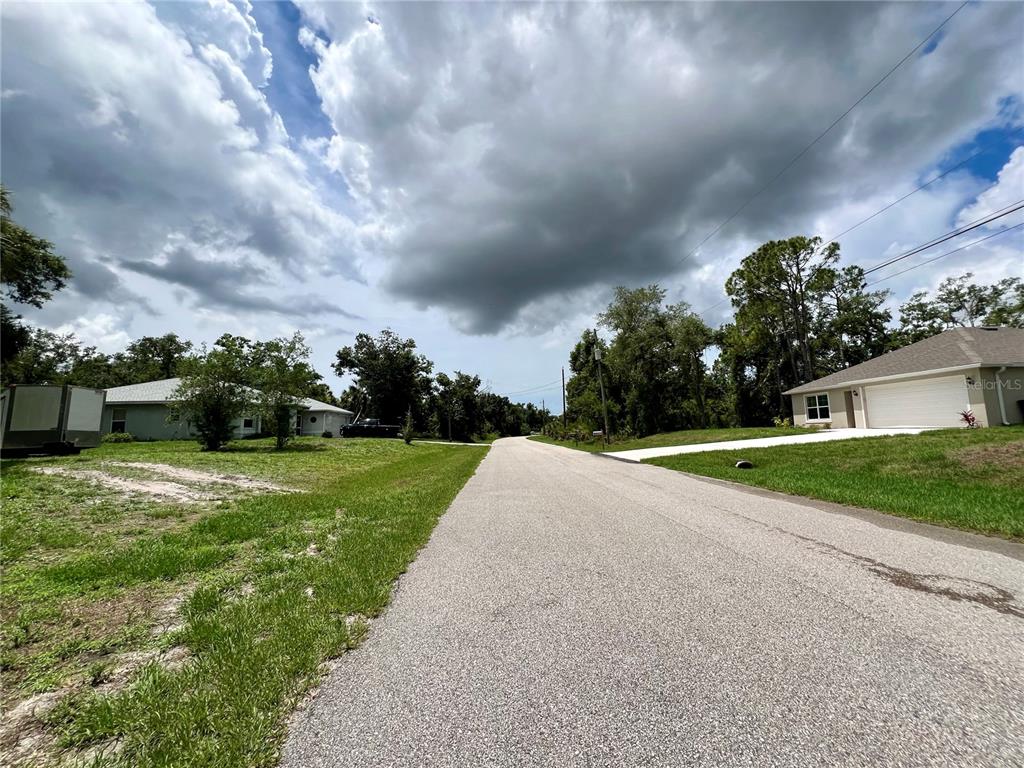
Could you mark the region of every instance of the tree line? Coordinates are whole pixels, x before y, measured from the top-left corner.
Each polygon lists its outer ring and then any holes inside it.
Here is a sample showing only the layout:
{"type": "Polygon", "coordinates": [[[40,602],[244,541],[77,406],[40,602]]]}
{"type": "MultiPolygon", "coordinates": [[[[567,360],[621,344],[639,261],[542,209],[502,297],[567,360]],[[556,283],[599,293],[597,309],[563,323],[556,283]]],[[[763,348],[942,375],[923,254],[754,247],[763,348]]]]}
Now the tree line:
{"type": "Polygon", "coordinates": [[[2,222],[2,383],[74,384],[102,388],[182,376],[182,402],[195,410],[204,402],[212,403],[208,416],[199,418],[211,446],[222,445],[227,413],[240,414],[243,407],[259,407],[282,445],[288,440],[284,414],[297,398],[310,397],[428,435],[463,441],[485,435],[506,436],[538,431],[588,433],[603,426],[601,387],[603,382],[611,433],[638,436],[678,429],[766,425],[790,415],[785,390],[950,328],[983,323],[1024,327],[1024,281],[1013,276],[989,285],[976,284],[971,273],[945,279],[934,293],[918,292],[900,306],[898,324],[885,306],[890,292],[871,289],[861,266],[838,267],[840,244],[802,236],[765,243],[742,260],[723,286],[734,310],[732,321],[713,329],[684,302],[666,304],[666,291],[657,285],[631,289],[620,286],[593,328],[585,329],[571,353],[565,418],[554,420],[548,411],[483,390],[479,376],[458,371],[434,373],[434,364],[417,350],[416,343],[387,329],[374,336],[364,333],[337,352],[332,370],[354,381],[337,399],[308,361],[309,351],[300,335],[260,342],[225,334],[210,347],[197,347],[173,333],[134,340],[123,351],[109,356],[68,336],[26,325],[7,302],[41,307],[72,275],[51,244],[14,223],[7,191],[0,187],[2,222]],[[595,352],[602,354],[600,377],[595,352]]]}
{"type": "Polygon", "coordinates": [[[0,186],[2,217],[2,361],[0,373],[2,384],[69,384],[102,389],[181,376],[175,409],[189,417],[205,447],[219,448],[232,436],[232,423],[244,413],[257,412],[280,448],[292,438],[292,419],[297,401],[306,397],[349,409],[358,417],[372,417],[426,435],[462,441],[493,436],[514,436],[542,429],[552,415],[531,404],[514,403],[503,396],[483,390],[478,376],[459,371],[434,373],[434,364],[417,350],[415,340],[403,339],[388,328],[375,336],[360,332],[353,345],[338,350],[333,368],[339,376],[351,375],[354,383],[337,398],[308,360],[310,351],[301,334],[262,341],[226,334],[209,346],[198,346],[174,333],[135,339],[122,351],[109,355],[81,342],[72,334],[61,334],[28,325],[7,304],[11,303],[40,307],[71,280],[71,271],[49,243],[14,223],[7,191],[0,186]]]}
{"type": "MultiPolygon", "coordinates": [[[[954,327],[988,324],[1024,327],[1024,281],[1013,276],[989,285],[976,284],[971,273],[945,279],[934,293],[917,292],[900,306],[898,324],[885,306],[891,292],[871,289],[861,266],[838,267],[839,244],[823,244],[820,238],[797,237],[765,243],[744,259],[726,281],[725,290],[734,310],[732,321],[713,329],[685,303],[665,304],[666,291],[657,285],[632,289],[620,287],[594,327],[585,330],[569,356],[571,375],[566,387],[568,432],[588,433],[602,428],[603,420],[596,350],[600,351],[610,431],[614,434],[642,436],[665,431],[709,427],[762,426],[792,416],[786,390],[954,327]]],[[[548,432],[562,432],[559,424],[550,424],[548,432]]]]}

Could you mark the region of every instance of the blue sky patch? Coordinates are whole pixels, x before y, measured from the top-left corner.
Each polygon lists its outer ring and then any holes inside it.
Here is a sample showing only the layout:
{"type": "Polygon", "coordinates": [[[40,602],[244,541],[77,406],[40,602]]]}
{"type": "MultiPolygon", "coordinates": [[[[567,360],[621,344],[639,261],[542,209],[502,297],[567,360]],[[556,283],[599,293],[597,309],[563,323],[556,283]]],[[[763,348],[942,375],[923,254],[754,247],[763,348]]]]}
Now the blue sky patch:
{"type": "Polygon", "coordinates": [[[264,37],[264,44],[273,54],[273,74],[265,91],[272,108],[280,114],[290,135],[295,139],[329,137],[332,133],[330,122],[321,110],[321,103],[309,75],[309,67],[317,64],[317,58],[298,42],[298,34],[302,25],[301,12],[291,1],[281,2],[253,2],[252,13],[264,37]]]}

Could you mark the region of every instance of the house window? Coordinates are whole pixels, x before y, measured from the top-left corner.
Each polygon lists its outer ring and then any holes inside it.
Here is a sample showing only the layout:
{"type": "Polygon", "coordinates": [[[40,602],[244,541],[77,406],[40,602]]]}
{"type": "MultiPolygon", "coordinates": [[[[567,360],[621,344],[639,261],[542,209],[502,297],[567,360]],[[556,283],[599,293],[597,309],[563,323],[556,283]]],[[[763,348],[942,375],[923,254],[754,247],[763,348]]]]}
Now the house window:
{"type": "Polygon", "coordinates": [[[254,426],[254,419],[251,417],[247,417],[243,419],[243,429],[252,429],[254,426]]]}
{"type": "Polygon", "coordinates": [[[126,432],[126,409],[119,409],[115,408],[112,412],[111,432],[116,433],[122,433],[126,432]]]}
{"type": "Polygon", "coordinates": [[[826,394],[806,396],[806,409],[808,421],[825,421],[830,420],[830,411],[828,395],[826,394]]]}
{"type": "Polygon", "coordinates": [[[311,416],[310,419],[310,423],[316,423],[317,419],[317,417],[315,416],[311,416]]]}

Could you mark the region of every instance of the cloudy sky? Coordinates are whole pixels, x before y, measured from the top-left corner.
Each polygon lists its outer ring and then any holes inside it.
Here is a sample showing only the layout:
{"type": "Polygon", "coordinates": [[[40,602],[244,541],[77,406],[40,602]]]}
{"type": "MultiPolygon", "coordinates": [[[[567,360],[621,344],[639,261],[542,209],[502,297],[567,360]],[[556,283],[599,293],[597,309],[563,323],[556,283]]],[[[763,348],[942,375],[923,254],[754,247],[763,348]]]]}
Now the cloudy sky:
{"type": "MultiPolygon", "coordinates": [[[[257,3],[212,0],[208,2],[48,4],[5,2],[2,7],[2,179],[14,198],[16,220],[54,242],[75,271],[71,286],[29,320],[115,352],[136,336],[174,331],[199,342],[230,332],[262,338],[302,330],[312,344],[316,364],[333,388],[343,384],[328,371],[335,351],[362,330],[394,329],[413,338],[440,369],[475,371],[497,392],[551,404],[557,400],[559,366],[614,286],[660,283],[717,325],[730,315],[721,285],[740,259],[764,240],[800,234],[836,235],[933,177],[954,171],[840,239],[844,262],[869,266],[1024,197],[1024,4],[972,3],[693,255],[696,245],[771,179],[959,5],[939,3],[728,3],[662,4],[257,3]]],[[[881,282],[894,292],[893,303],[965,270],[986,281],[1024,272],[1024,228],[881,282]]],[[[1024,219],[1018,214],[872,276],[885,277],[1024,219]]]]}

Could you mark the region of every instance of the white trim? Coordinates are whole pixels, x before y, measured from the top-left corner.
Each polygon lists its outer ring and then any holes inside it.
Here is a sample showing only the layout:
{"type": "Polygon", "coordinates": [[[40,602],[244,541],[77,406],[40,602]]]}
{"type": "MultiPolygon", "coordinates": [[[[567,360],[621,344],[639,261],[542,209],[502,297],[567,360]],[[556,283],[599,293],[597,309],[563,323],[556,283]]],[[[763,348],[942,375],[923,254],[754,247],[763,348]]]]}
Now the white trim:
{"type": "Polygon", "coordinates": [[[827,390],[816,392],[812,392],[804,394],[805,423],[832,423],[831,413],[832,409],[831,404],[831,399],[827,390]],[[821,405],[816,401],[815,406],[810,406],[807,401],[810,397],[819,398],[823,395],[826,399],[826,403],[825,407],[828,408],[829,416],[824,418],[810,418],[809,415],[810,408],[813,407],[820,412],[821,405]]]}

